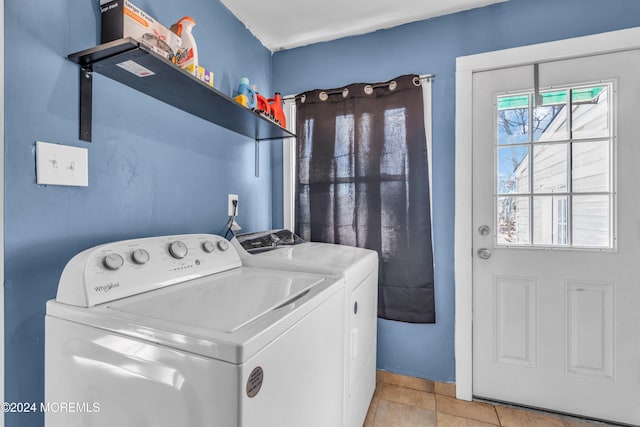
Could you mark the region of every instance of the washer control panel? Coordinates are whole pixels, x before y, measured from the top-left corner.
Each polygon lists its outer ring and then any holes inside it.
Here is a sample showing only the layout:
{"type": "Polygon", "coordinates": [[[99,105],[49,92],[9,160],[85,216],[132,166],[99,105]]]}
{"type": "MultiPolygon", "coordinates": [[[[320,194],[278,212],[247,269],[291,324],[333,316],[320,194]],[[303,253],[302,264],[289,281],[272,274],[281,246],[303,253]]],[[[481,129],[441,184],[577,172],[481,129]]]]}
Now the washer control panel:
{"type": "Polygon", "coordinates": [[[192,234],[146,238],[116,242],[99,246],[83,251],[70,260],[63,271],[58,287],[56,301],[72,305],[88,307],[92,306],[201,277],[240,267],[241,261],[235,249],[221,236],[206,234],[192,234]]]}

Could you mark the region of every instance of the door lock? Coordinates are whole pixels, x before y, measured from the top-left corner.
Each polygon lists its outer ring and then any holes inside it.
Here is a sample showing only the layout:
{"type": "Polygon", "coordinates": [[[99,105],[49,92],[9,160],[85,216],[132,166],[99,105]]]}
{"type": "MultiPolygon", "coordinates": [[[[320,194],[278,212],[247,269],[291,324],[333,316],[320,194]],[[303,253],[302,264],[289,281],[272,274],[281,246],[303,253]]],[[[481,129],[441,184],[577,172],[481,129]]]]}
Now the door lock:
{"type": "Polygon", "coordinates": [[[490,233],[490,227],[486,225],[483,225],[478,228],[478,233],[482,236],[488,236],[490,233]]]}

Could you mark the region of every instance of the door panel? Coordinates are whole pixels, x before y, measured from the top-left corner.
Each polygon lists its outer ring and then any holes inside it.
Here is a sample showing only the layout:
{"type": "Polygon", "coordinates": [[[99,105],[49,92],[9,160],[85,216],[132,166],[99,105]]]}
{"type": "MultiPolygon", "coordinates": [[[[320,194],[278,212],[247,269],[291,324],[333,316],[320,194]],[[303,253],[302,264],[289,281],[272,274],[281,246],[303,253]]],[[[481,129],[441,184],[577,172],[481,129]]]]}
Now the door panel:
{"type": "Polygon", "coordinates": [[[479,397],[636,425],[640,423],[640,312],[634,306],[640,299],[640,184],[640,139],[635,128],[640,104],[640,55],[638,50],[539,64],[540,98],[534,95],[534,69],[532,65],[475,73],[473,83],[473,395],[479,397]]]}
{"type": "Polygon", "coordinates": [[[496,363],[530,367],[535,366],[535,356],[537,352],[536,339],[536,278],[496,276],[494,292],[495,321],[494,332],[496,343],[496,355],[495,359],[496,363]]]}
{"type": "Polygon", "coordinates": [[[613,334],[614,316],[613,305],[614,287],[612,283],[567,282],[567,369],[571,374],[608,379],[613,379],[613,367],[614,345],[613,334]]]}

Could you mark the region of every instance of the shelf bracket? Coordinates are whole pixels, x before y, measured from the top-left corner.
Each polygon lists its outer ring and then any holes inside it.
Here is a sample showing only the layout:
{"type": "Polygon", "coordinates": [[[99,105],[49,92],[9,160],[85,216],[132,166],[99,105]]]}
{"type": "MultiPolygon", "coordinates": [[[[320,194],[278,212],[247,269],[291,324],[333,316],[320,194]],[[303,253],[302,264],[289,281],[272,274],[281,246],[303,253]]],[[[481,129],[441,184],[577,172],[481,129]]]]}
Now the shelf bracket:
{"type": "Polygon", "coordinates": [[[259,142],[260,142],[257,138],[255,141],[255,177],[259,177],[259,172],[260,172],[259,168],[260,160],[259,162],[260,153],[259,142]]]}
{"type": "Polygon", "coordinates": [[[80,130],[79,139],[90,143],[92,139],[92,83],[93,71],[91,66],[84,66],[80,68],[80,130]]]}
{"type": "Polygon", "coordinates": [[[259,167],[259,163],[260,150],[259,143],[262,141],[281,140],[289,138],[295,138],[295,134],[290,136],[282,136],[265,138],[255,139],[255,177],[259,177],[260,168],[259,167]]]}

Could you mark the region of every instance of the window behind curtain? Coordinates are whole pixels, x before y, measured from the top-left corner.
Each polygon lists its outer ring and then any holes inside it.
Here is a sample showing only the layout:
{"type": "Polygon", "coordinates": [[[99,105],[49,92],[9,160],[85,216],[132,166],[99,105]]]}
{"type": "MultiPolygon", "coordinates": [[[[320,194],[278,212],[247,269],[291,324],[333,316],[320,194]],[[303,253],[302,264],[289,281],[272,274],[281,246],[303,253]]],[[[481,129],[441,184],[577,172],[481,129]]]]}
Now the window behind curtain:
{"type": "Polygon", "coordinates": [[[416,323],[434,323],[435,317],[429,186],[423,98],[420,78],[415,75],[406,75],[385,83],[353,84],[343,88],[307,92],[296,96],[297,163],[295,232],[307,240],[349,245],[376,250],[380,257],[378,317],[416,323]]]}

